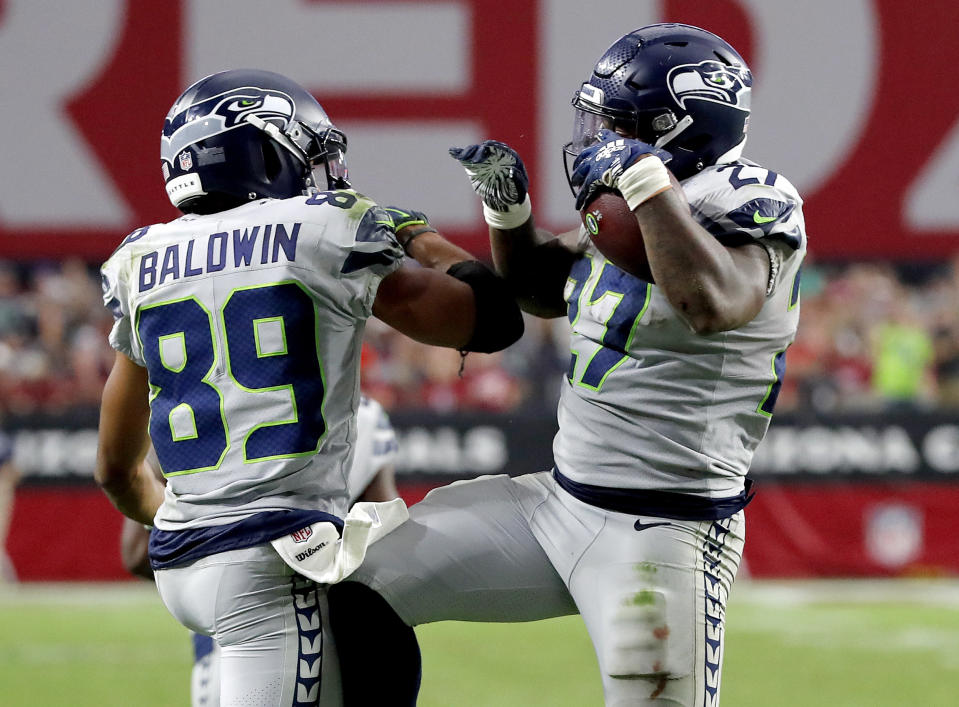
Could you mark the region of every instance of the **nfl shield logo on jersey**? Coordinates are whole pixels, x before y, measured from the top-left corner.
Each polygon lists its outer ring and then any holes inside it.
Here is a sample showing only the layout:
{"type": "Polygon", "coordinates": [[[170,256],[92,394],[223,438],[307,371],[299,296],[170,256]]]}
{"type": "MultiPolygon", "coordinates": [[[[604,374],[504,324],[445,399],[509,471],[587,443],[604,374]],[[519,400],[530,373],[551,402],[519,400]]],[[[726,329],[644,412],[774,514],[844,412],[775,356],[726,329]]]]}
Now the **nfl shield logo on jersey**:
{"type": "Polygon", "coordinates": [[[179,158],[179,166],[182,171],[190,171],[193,166],[193,161],[192,154],[189,150],[185,150],[180,153],[179,158]]]}
{"type": "Polygon", "coordinates": [[[305,542],[312,536],[313,532],[312,528],[309,526],[301,529],[290,534],[293,541],[297,543],[301,543],[305,542]]]}

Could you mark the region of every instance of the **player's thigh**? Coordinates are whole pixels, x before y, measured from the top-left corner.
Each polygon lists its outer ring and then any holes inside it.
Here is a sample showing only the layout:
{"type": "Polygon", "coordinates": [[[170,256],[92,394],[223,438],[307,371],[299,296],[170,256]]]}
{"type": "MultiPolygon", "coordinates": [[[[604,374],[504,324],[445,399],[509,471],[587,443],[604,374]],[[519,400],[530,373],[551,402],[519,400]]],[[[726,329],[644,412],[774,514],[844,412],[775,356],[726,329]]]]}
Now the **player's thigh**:
{"type": "Polygon", "coordinates": [[[491,476],[455,483],[431,491],[424,500],[410,508],[410,520],[371,546],[363,565],[349,580],[363,582],[382,594],[407,624],[414,625],[442,620],[490,621],[494,622],[525,621],[575,613],[576,608],[564,584],[531,531],[528,518],[545,499],[544,488],[519,482],[506,476],[491,476]]]}
{"type": "Polygon", "coordinates": [[[220,647],[220,700],[223,705],[259,704],[294,705],[328,695],[323,704],[337,704],[339,691],[338,678],[323,661],[334,654],[324,618],[326,597],[324,591],[313,582],[293,573],[268,544],[246,549],[222,553],[202,559],[187,567],[158,571],[156,577],[162,598],[176,618],[193,630],[214,637],[220,647]]]}
{"type": "Polygon", "coordinates": [[[743,513],[718,521],[681,521],[607,513],[607,524],[574,570],[570,586],[597,652],[607,705],[718,705],[727,597],[741,560],[744,532],[743,513]]]}

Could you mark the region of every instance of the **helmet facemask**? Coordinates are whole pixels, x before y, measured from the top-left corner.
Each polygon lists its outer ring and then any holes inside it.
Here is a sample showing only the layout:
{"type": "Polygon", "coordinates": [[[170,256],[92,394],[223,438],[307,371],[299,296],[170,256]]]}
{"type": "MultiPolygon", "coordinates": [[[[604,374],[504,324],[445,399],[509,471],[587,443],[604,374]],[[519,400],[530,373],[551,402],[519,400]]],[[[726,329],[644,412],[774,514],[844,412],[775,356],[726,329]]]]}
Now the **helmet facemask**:
{"type": "Polygon", "coordinates": [[[322,190],[317,178],[320,165],[324,166],[323,173],[325,180],[325,188],[329,190],[350,188],[346,159],[347,141],[345,133],[331,126],[325,129],[322,133],[318,133],[302,123],[303,132],[308,131],[312,136],[306,151],[312,174],[312,186],[322,190]]]}
{"type": "Polygon", "coordinates": [[[656,109],[644,111],[611,108],[594,99],[602,100],[602,91],[587,83],[573,96],[574,116],[572,139],[563,146],[564,158],[567,180],[575,196],[577,189],[571,184],[572,164],[582,150],[598,141],[600,130],[611,130],[626,138],[638,139],[661,149],[693,122],[689,116],[680,121],[670,109],[656,109]]]}
{"type": "Polygon", "coordinates": [[[347,139],[345,134],[331,125],[319,131],[301,121],[294,120],[285,132],[272,123],[262,120],[254,115],[249,115],[245,120],[261,130],[278,145],[290,152],[303,166],[306,187],[322,188],[317,179],[318,167],[323,164],[325,189],[341,189],[350,187],[345,156],[347,145],[347,139]]]}

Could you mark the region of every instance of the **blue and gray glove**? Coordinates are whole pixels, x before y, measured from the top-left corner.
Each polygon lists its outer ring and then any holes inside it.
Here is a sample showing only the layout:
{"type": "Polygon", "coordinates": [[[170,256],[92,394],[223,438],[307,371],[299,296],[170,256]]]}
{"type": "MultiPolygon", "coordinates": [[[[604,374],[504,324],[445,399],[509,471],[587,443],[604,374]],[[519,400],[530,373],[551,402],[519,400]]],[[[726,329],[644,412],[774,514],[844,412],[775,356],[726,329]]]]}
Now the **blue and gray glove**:
{"type": "Polygon", "coordinates": [[[624,138],[609,129],[598,132],[599,141],[584,149],[574,161],[570,183],[575,187],[579,187],[576,198],[576,208],[579,212],[590,200],[596,191],[602,189],[612,189],[620,191],[633,209],[652,195],[647,193],[651,186],[657,189],[667,188],[672,184],[663,163],[672,158],[667,152],[635,139],[624,138]],[[641,175],[643,184],[633,185],[635,172],[631,172],[626,184],[621,184],[621,177],[646,155],[653,155],[659,159],[647,162],[642,171],[647,173],[655,167],[658,171],[652,184],[646,174],[641,175]]]}
{"type": "Polygon", "coordinates": [[[425,233],[437,231],[429,224],[427,216],[423,212],[392,206],[387,206],[382,208],[392,220],[395,234],[397,234],[397,238],[404,250],[408,255],[411,242],[417,237],[425,233]],[[411,229],[400,236],[399,232],[407,228],[411,229]]]}
{"type": "Polygon", "coordinates": [[[449,148],[450,155],[462,165],[466,171],[472,187],[481,198],[484,205],[484,215],[489,225],[503,229],[515,228],[523,224],[530,217],[531,209],[528,194],[529,180],[523,161],[514,149],[499,141],[487,140],[482,143],[459,148],[449,148]]]}
{"type": "Polygon", "coordinates": [[[389,215],[393,222],[395,231],[398,231],[409,226],[420,225],[429,225],[428,218],[423,212],[405,209],[394,206],[386,206],[382,209],[389,215]]]}

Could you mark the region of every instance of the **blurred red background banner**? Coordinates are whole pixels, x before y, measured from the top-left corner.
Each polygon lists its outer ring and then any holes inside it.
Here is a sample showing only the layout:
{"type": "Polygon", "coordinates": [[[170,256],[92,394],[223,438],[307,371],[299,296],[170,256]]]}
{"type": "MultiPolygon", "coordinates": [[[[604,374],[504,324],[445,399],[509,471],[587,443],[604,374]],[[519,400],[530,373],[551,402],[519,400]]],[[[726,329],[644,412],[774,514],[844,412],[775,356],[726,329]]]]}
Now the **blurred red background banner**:
{"type": "MultiPolygon", "coordinates": [[[[959,426],[946,414],[873,417],[857,415],[804,420],[778,415],[751,471],[756,495],[747,508],[746,571],[757,577],[926,576],[959,574],[954,510],[959,504],[959,453],[959,426]]],[[[15,457],[25,477],[17,491],[6,549],[20,578],[25,581],[127,579],[119,558],[121,516],[92,482],[91,471],[96,448],[95,409],[62,416],[19,420],[13,429],[15,457]]],[[[540,415],[483,415],[398,412],[392,415],[400,447],[395,463],[400,491],[408,504],[420,500],[430,488],[459,479],[499,473],[522,474],[550,468],[555,422],[540,415]]]]}
{"type": "MultiPolygon", "coordinates": [[[[954,576],[959,573],[953,518],[959,499],[959,488],[954,484],[917,483],[903,484],[761,485],[746,511],[747,535],[744,572],[756,577],[954,576]]],[[[18,491],[6,550],[21,581],[89,581],[134,579],[122,567],[119,549],[122,518],[98,488],[92,486],[29,486],[18,491]],[[37,518],[49,519],[41,529],[35,522],[37,518]]],[[[400,483],[400,491],[407,503],[418,502],[435,483],[400,483]]]]}
{"type": "Polygon", "coordinates": [[[163,115],[186,84],[215,69],[255,65],[283,71],[308,86],[352,139],[350,164],[356,186],[382,201],[414,198],[448,234],[476,252],[486,252],[485,228],[468,187],[444,153],[450,142],[494,137],[514,144],[527,159],[539,222],[558,230],[576,224],[558,155],[571,121],[570,97],[600,52],[621,34],[652,21],[682,21],[710,28],[738,46],[755,71],[754,114],[747,154],[795,181],[805,196],[811,254],[820,259],[879,258],[928,261],[952,254],[959,240],[959,98],[946,74],[959,58],[959,5],[951,0],[910,3],[887,0],[776,2],[753,0],[610,2],[576,9],[559,0],[501,3],[461,0],[336,2],[285,0],[269,3],[184,0],[156,4],[118,0],[62,6],[7,0],[0,4],[0,70],[7,86],[3,125],[4,187],[0,196],[0,257],[29,259],[75,255],[100,261],[135,227],[175,217],[163,191],[157,150],[163,115]]]}

